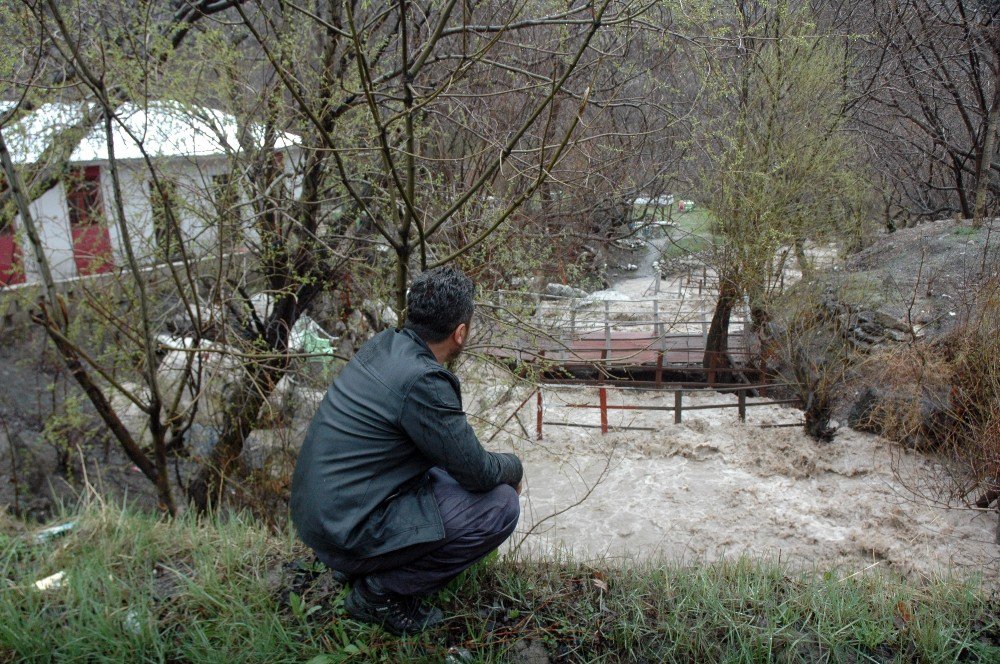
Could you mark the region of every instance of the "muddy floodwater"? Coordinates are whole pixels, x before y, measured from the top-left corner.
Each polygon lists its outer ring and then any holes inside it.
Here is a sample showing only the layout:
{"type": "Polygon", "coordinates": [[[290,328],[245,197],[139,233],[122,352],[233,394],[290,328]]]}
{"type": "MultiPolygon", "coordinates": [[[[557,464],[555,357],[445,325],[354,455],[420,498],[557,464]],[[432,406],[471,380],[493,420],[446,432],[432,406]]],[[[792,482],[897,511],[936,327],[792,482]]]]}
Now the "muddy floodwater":
{"type": "MultiPolygon", "coordinates": [[[[950,507],[935,499],[931,483],[941,469],[921,454],[899,450],[876,436],[844,429],[831,444],[812,442],[799,428],[763,428],[759,425],[794,420],[798,414],[787,408],[765,406],[751,410],[746,425],[738,421],[734,409],[702,411],[674,425],[670,413],[634,417],[635,426],[659,425],[659,431],[601,434],[572,428],[547,427],[541,444],[522,439],[510,443],[527,462],[521,534],[525,548],[538,552],[568,551],[580,559],[613,557],[629,559],[710,560],[743,554],[781,559],[795,566],[836,565],[859,569],[872,565],[891,567],[910,573],[982,573],[990,584],[997,583],[996,513],[950,507]]],[[[545,418],[587,421],[580,411],[550,404],[545,418]]],[[[558,396],[576,401],[586,397],[585,390],[563,388],[558,396]]],[[[733,397],[708,392],[693,399],[720,402],[733,397]]],[[[666,403],[667,396],[643,398],[666,403]]]]}

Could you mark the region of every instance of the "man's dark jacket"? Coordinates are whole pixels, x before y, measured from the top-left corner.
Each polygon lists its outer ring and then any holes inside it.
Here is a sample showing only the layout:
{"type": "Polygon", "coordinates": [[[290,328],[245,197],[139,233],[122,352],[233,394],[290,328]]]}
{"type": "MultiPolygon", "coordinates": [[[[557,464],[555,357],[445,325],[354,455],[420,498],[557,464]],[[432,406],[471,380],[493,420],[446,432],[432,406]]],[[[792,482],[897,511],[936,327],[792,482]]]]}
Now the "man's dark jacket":
{"type": "Polygon", "coordinates": [[[291,487],[291,515],[302,541],[314,549],[367,558],[415,544],[443,539],[445,533],[438,506],[428,483],[427,471],[434,465],[444,469],[470,492],[483,492],[504,483],[516,485],[522,477],[522,465],[515,455],[487,452],[482,448],[462,409],[460,385],[456,376],[439,364],[425,342],[409,329],[382,331],[363,346],[334,380],[312,421],[298,458],[291,487]]]}

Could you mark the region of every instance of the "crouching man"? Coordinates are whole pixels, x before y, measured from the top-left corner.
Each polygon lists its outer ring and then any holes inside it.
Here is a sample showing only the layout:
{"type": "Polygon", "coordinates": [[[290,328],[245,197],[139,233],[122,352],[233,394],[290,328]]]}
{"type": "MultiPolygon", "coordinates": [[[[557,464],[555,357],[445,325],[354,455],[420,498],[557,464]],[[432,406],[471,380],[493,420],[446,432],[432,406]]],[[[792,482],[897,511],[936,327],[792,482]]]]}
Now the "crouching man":
{"type": "Polygon", "coordinates": [[[345,609],[355,619],[379,625],[397,635],[417,632],[443,619],[443,613],[420,599],[437,590],[507,539],[517,524],[523,465],[515,455],[484,451],[462,410],[459,380],[444,365],[459,355],[468,337],[473,310],[474,284],[460,271],[446,267],[424,272],[414,280],[408,295],[405,328],[381,332],[364,345],[333,382],[312,421],[297,461],[291,488],[291,515],[300,536],[322,562],[352,582],[345,609]]]}

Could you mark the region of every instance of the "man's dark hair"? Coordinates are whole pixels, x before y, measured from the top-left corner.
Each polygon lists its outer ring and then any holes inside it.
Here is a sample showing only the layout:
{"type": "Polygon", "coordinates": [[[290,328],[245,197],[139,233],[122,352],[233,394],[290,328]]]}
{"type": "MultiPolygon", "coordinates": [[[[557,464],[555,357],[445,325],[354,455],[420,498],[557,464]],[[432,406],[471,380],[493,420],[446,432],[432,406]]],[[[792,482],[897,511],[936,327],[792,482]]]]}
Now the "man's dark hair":
{"type": "Polygon", "coordinates": [[[405,327],[411,329],[427,343],[436,343],[445,339],[462,323],[469,324],[473,315],[475,287],[472,281],[461,271],[448,265],[425,271],[415,278],[407,295],[407,309],[405,327]]]}

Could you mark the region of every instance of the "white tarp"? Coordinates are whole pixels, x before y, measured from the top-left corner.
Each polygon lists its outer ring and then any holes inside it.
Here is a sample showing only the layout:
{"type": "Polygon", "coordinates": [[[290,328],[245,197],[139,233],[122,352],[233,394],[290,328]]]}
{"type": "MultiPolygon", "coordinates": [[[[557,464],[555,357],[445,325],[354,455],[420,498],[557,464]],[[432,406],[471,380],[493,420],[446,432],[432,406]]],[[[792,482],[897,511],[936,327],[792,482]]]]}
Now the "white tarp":
{"type": "MultiPolygon", "coordinates": [[[[239,152],[239,126],[234,116],[215,109],[169,101],[155,101],[144,107],[129,102],[118,107],[113,127],[115,157],[119,159],[139,159],[143,157],[141,147],[152,157],[193,157],[228,154],[239,152]]],[[[34,163],[51,142],[63,131],[81,121],[84,107],[80,104],[48,103],[3,130],[13,159],[17,163],[34,163]]],[[[71,154],[70,161],[81,163],[107,161],[108,153],[105,131],[102,123],[90,131],[80,142],[71,154]]],[[[275,143],[275,149],[289,148],[297,143],[297,137],[289,133],[280,133],[275,143]]],[[[248,127],[252,142],[259,143],[263,138],[263,127],[255,124],[248,127]]]]}

